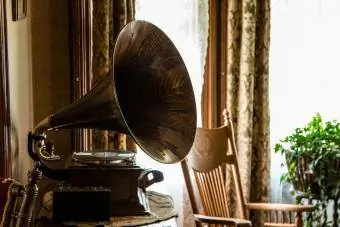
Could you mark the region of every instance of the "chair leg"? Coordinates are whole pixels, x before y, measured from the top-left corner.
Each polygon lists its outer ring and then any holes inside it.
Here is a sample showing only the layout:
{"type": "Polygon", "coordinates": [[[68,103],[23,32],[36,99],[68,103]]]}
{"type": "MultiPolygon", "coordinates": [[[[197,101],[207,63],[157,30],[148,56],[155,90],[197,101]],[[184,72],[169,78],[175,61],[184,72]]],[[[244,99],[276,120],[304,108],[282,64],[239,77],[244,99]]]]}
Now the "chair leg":
{"type": "Polygon", "coordinates": [[[302,227],[303,225],[302,217],[302,213],[298,212],[296,218],[295,223],[296,227],[302,227]]]}

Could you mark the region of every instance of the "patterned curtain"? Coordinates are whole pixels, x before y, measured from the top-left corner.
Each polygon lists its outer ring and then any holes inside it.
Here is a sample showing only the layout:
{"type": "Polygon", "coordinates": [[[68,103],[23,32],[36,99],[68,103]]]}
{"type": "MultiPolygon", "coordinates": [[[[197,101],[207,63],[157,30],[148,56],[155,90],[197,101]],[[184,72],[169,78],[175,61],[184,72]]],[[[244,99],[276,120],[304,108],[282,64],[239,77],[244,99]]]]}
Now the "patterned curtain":
{"type": "MultiPolygon", "coordinates": [[[[269,46],[270,24],[270,0],[229,0],[227,14],[227,82],[226,103],[227,109],[231,114],[234,125],[236,141],[239,153],[239,162],[241,178],[246,201],[253,202],[267,202],[269,199],[269,171],[270,167],[269,120],[269,80],[268,76],[269,64],[269,46]]],[[[261,226],[261,217],[254,217],[257,223],[253,226],[261,226]]]]}
{"type": "MultiPolygon", "coordinates": [[[[112,67],[112,60],[115,41],[121,29],[128,23],[134,19],[135,11],[135,0],[101,0],[99,1],[93,1],[93,22],[92,26],[93,34],[92,41],[93,39],[93,59],[92,68],[93,78],[92,83],[96,83],[97,80],[111,71],[112,67]]],[[[97,130],[92,130],[92,150],[101,149],[112,149],[127,150],[136,152],[136,146],[133,140],[127,135],[117,132],[97,130]]]]}

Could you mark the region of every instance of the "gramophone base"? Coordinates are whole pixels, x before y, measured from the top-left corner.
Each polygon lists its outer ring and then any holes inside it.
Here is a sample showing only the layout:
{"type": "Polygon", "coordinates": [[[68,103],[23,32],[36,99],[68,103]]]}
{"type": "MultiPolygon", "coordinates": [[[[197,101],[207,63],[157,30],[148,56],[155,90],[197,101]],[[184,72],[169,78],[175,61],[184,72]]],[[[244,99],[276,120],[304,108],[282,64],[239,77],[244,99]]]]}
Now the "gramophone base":
{"type": "MultiPolygon", "coordinates": [[[[149,214],[147,202],[143,203],[145,200],[126,202],[128,201],[117,201],[113,203],[110,198],[111,190],[108,188],[89,188],[69,187],[65,187],[58,187],[53,190],[53,220],[58,223],[60,222],[75,221],[85,222],[102,221],[106,221],[110,220],[110,217],[117,216],[133,216],[149,214]]],[[[144,193],[141,197],[145,197],[144,193]]]]}
{"type": "Polygon", "coordinates": [[[135,197],[135,199],[131,199],[135,196],[131,196],[129,201],[117,201],[111,202],[110,206],[110,210],[111,216],[129,216],[146,215],[150,213],[150,210],[148,201],[145,193],[142,189],[138,188],[137,189],[138,197],[135,197]]]}
{"type": "Polygon", "coordinates": [[[53,190],[52,214],[54,222],[81,221],[87,222],[96,221],[108,221],[111,215],[110,212],[110,190],[102,188],[92,189],[83,188],[63,187],[58,187],[53,190]]]}
{"type": "Polygon", "coordinates": [[[122,203],[118,204],[111,204],[111,216],[135,216],[151,214],[149,212],[149,209],[142,204],[134,203],[122,203]]]}

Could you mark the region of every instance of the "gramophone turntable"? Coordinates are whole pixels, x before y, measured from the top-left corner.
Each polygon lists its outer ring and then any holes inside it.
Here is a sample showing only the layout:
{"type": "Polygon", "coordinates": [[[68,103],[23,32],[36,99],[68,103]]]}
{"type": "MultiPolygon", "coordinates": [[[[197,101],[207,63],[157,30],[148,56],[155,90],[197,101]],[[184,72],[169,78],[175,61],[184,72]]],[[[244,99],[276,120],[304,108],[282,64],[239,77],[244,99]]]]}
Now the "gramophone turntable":
{"type": "Polygon", "coordinates": [[[110,216],[123,215],[136,215],[148,213],[148,206],[145,191],[148,186],[163,180],[163,174],[159,171],[143,169],[135,164],[135,152],[111,150],[103,151],[79,151],[68,156],[66,168],[51,168],[48,163],[62,159],[55,152],[53,143],[47,140],[46,131],[80,128],[88,128],[117,131],[131,136],[139,147],[152,158],[161,163],[170,164],[178,162],[185,158],[191,148],[196,130],[196,108],[193,89],[186,67],[177,49],[168,37],[158,28],[149,22],[136,20],[131,22],[124,27],[116,40],[113,59],[113,70],[94,85],[91,91],[75,102],[56,113],[52,114],[41,121],[28,136],[28,152],[44,176],[62,182],[53,191],[53,215],[55,220],[59,221],[74,220],[72,221],[99,220],[106,219],[110,216]]]}

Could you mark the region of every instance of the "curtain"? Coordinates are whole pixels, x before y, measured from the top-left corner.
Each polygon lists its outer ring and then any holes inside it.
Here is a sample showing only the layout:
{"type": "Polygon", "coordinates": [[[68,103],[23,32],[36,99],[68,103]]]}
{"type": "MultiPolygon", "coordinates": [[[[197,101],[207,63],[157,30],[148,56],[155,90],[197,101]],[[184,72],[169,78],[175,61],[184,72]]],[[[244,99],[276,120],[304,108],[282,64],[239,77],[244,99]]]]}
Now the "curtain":
{"type": "MultiPolygon", "coordinates": [[[[92,71],[93,76],[92,83],[96,83],[101,77],[111,72],[112,68],[112,60],[115,41],[121,29],[128,23],[134,19],[135,9],[135,0],[101,0],[99,1],[92,1],[93,9],[92,22],[93,20],[92,27],[93,34],[92,41],[93,46],[92,71]]],[[[110,149],[118,149],[123,151],[127,150],[136,152],[136,145],[130,136],[117,132],[98,130],[92,130],[92,150],[101,149],[107,150],[110,149]]]]}
{"type": "MultiPolygon", "coordinates": [[[[226,103],[227,109],[231,114],[234,125],[236,143],[238,150],[239,165],[242,184],[246,201],[253,202],[267,202],[269,199],[269,170],[270,166],[269,121],[269,78],[268,74],[269,66],[269,45],[270,23],[270,5],[269,0],[229,0],[227,10],[227,16],[227,80],[226,103]]],[[[254,226],[261,226],[261,217],[256,217],[257,222],[254,226]]],[[[237,197],[231,195],[230,200],[237,197]]]]}

